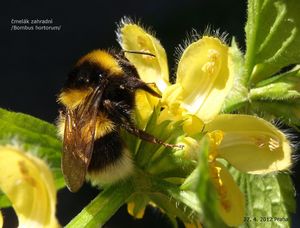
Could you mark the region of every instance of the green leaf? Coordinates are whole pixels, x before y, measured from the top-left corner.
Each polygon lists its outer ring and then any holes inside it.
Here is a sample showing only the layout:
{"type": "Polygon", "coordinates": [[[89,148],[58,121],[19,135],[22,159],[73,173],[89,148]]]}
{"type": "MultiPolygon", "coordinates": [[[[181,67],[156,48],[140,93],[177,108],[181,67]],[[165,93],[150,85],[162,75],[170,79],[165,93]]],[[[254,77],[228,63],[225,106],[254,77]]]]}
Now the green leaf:
{"type": "Polygon", "coordinates": [[[199,203],[203,212],[201,220],[208,227],[226,227],[222,220],[218,215],[217,202],[217,194],[214,186],[211,179],[209,168],[208,158],[209,148],[209,141],[205,136],[200,143],[201,144],[199,154],[199,160],[197,168],[188,176],[184,182],[181,187],[182,190],[189,190],[194,192],[199,200],[199,203]]]}
{"type": "Polygon", "coordinates": [[[268,79],[264,80],[257,84],[257,87],[250,90],[249,96],[251,100],[250,105],[252,113],[263,115],[264,118],[269,120],[278,119],[282,120],[288,125],[297,128],[300,124],[300,71],[297,66],[297,68],[290,71],[273,77],[268,79]]]}
{"type": "Polygon", "coordinates": [[[245,223],[239,227],[246,228],[267,227],[290,227],[290,213],[295,212],[295,191],[291,179],[287,173],[270,174],[263,176],[246,174],[242,173],[231,167],[230,171],[239,185],[246,198],[246,208],[245,223]]]}
{"type": "Polygon", "coordinates": [[[296,64],[300,62],[300,30],[300,19],[299,15],[300,9],[300,2],[296,0],[248,0],[248,19],[245,30],[246,30],[246,44],[247,48],[246,55],[246,67],[248,78],[252,81],[249,83],[254,84],[273,75],[274,74],[284,67],[292,64],[296,64]]]}
{"type": "Polygon", "coordinates": [[[108,187],[104,190],[87,206],[69,223],[65,226],[69,228],[74,227],[74,228],[81,227],[102,227],[109,218],[114,215],[119,208],[124,204],[133,192],[132,186],[130,180],[125,182],[120,182],[117,184],[108,187]]]}
{"type": "Polygon", "coordinates": [[[63,177],[61,172],[60,165],[60,160],[62,148],[62,144],[57,135],[56,127],[53,125],[41,120],[26,114],[11,112],[0,108],[0,145],[12,144],[20,146],[26,151],[47,161],[54,175],[56,187],[61,188],[65,185],[63,177]]]}
{"type": "Polygon", "coordinates": [[[251,89],[249,95],[252,101],[255,100],[277,100],[282,101],[286,100],[290,102],[291,102],[295,99],[299,99],[300,97],[300,70],[296,69],[283,74],[278,75],[269,79],[263,81],[257,84],[256,88],[251,89]]]}

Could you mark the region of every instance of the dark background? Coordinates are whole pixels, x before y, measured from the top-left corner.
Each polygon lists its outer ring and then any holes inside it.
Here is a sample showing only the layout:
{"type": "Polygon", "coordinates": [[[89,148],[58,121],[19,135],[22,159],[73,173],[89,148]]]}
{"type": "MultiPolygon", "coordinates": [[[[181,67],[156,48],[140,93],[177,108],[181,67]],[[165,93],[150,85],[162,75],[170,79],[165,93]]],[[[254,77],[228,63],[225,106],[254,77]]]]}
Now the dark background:
{"type": "MultiPolygon", "coordinates": [[[[115,34],[116,24],[124,15],[136,19],[140,19],[144,25],[151,26],[167,51],[171,72],[174,68],[174,50],[186,37],[187,33],[194,29],[201,33],[209,26],[236,37],[240,47],[244,52],[244,27],[246,20],[246,1],[229,0],[225,1],[212,0],[162,1],[143,1],[139,0],[129,1],[87,1],[79,3],[62,1],[43,2],[39,1],[11,1],[1,6],[0,61],[1,65],[0,76],[0,107],[19,112],[23,112],[53,123],[57,115],[58,106],[56,102],[56,95],[60,90],[69,70],[79,57],[94,49],[101,48],[118,47],[115,34]],[[11,31],[11,19],[53,19],[53,25],[61,25],[61,31],[11,31]]],[[[98,191],[86,185],[79,193],[73,194],[64,189],[58,193],[58,217],[61,224],[65,225],[92,199],[97,195],[98,191]]],[[[105,227],[168,227],[168,222],[161,213],[152,208],[148,208],[144,220],[134,220],[127,215],[126,208],[121,208],[119,212],[107,223],[105,227]]],[[[293,227],[300,227],[295,215],[293,227]]],[[[11,210],[5,210],[5,215],[11,214],[11,210]]],[[[299,180],[295,183],[299,193],[299,180]]],[[[295,171],[300,167],[295,167],[293,178],[296,179],[295,171]]],[[[14,222],[12,220],[8,226],[13,226],[14,222]]]]}

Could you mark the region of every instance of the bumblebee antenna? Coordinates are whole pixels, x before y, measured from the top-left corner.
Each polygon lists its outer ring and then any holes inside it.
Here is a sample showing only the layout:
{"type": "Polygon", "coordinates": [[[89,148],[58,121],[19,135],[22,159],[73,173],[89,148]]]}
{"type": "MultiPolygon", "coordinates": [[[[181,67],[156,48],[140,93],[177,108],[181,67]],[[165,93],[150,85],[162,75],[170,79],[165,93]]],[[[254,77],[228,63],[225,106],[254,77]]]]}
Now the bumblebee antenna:
{"type": "Polygon", "coordinates": [[[136,54],[146,55],[154,57],[157,57],[153,54],[148,52],[137,51],[127,50],[122,50],[123,53],[127,53],[136,54]]]}

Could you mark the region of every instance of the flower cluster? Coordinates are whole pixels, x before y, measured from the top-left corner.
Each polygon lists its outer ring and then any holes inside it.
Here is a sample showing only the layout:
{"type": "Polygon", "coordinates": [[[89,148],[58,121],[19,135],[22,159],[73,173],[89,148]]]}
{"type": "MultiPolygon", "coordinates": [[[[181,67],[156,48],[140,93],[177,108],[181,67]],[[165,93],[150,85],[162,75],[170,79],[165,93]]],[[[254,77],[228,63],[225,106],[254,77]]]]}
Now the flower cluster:
{"type": "MultiPolygon", "coordinates": [[[[162,110],[159,115],[158,122],[163,122],[164,120],[181,121],[184,132],[180,142],[186,146],[183,153],[174,152],[186,159],[198,159],[196,154],[199,141],[197,135],[201,134],[208,138],[210,142],[208,162],[209,163],[211,180],[218,195],[218,206],[219,214],[227,225],[236,226],[242,224],[245,213],[245,201],[242,193],[224,164],[225,161],[240,171],[255,174],[264,174],[281,170],[288,169],[291,164],[291,146],[285,135],[277,128],[265,120],[255,116],[236,114],[222,114],[222,107],[227,96],[234,85],[238,73],[235,69],[233,61],[235,54],[233,48],[227,46],[225,42],[215,36],[204,36],[189,44],[184,50],[178,63],[175,84],[169,83],[169,74],[165,50],[157,39],[137,24],[125,20],[119,30],[119,41],[123,49],[155,54],[155,58],[147,55],[136,55],[126,52],[126,56],[137,69],[142,80],[149,83],[155,83],[162,96],[160,103],[162,110]]],[[[158,102],[154,98],[150,99],[145,96],[138,96],[138,111],[146,125],[151,110],[158,102]]]]}

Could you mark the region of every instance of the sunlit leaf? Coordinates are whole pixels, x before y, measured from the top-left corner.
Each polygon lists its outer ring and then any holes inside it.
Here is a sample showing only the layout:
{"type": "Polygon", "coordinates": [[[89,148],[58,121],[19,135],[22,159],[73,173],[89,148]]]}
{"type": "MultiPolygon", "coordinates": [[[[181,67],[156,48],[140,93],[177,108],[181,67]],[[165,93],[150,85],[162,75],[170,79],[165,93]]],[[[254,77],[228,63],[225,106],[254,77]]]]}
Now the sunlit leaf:
{"type": "Polygon", "coordinates": [[[245,220],[241,228],[272,227],[290,227],[291,221],[290,215],[295,211],[295,191],[290,176],[286,173],[270,174],[262,177],[259,175],[255,175],[243,174],[231,167],[230,170],[235,179],[239,185],[246,198],[246,211],[245,220]]]}
{"type": "Polygon", "coordinates": [[[247,48],[246,55],[246,69],[252,84],[254,84],[264,79],[269,77],[280,70],[282,68],[291,64],[295,64],[300,62],[300,48],[296,48],[300,46],[300,19],[299,15],[300,9],[300,2],[297,0],[278,0],[274,1],[266,0],[248,0],[248,19],[246,27],[246,44],[247,48]]]}

